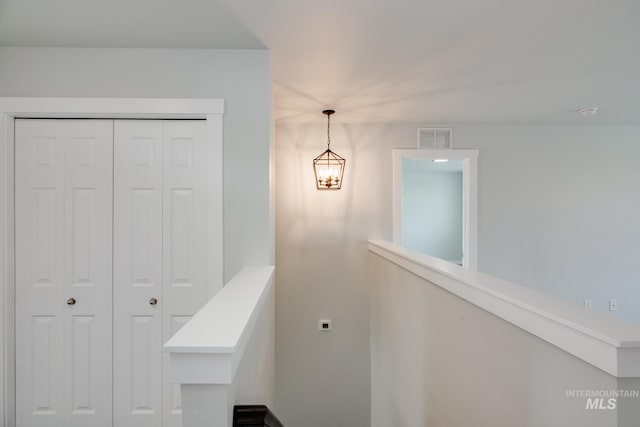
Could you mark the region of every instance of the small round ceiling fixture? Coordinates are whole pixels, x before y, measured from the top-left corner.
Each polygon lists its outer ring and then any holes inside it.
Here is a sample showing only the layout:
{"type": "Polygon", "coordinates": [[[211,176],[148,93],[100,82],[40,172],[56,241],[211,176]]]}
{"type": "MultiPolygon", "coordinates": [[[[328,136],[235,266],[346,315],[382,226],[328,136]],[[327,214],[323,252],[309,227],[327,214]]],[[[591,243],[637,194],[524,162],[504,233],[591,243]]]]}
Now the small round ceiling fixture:
{"type": "Polygon", "coordinates": [[[588,117],[593,116],[597,113],[598,109],[598,107],[592,106],[591,107],[587,107],[579,109],[578,112],[584,117],[588,117]]]}

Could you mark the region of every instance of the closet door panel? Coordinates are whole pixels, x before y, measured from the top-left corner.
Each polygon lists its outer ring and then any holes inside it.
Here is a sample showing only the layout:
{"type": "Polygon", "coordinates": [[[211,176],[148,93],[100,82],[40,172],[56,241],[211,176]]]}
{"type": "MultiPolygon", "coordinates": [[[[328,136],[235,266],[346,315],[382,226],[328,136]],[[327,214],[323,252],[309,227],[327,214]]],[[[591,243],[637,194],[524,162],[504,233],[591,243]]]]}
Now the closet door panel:
{"type": "Polygon", "coordinates": [[[112,122],[100,120],[16,120],[16,383],[17,420],[19,426],[112,426],[112,360],[111,356],[112,322],[112,191],[113,145],[112,122]]]}
{"type": "Polygon", "coordinates": [[[65,427],[112,426],[112,209],[113,187],[113,123],[109,120],[80,120],[76,121],[65,121],[65,222],[63,239],[65,243],[64,258],[66,292],[65,299],[75,299],[75,304],[66,304],[65,329],[65,389],[67,417],[65,427]]]}
{"type": "MultiPolygon", "coordinates": [[[[164,150],[172,155],[165,156],[164,163],[164,246],[163,273],[164,283],[166,320],[170,321],[170,316],[193,315],[206,301],[206,244],[207,222],[207,172],[206,121],[164,121],[164,150]]],[[[165,326],[166,339],[170,338],[171,324],[165,326]]]]}
{"type": "MultiPolygon", "coordinates": [[[[164,121],[163,144],[165,154],[164,165],[163,201],[164,205],[163,281],[164,291],[163,319],[164,343],[209,299],[207,287],[206,266],[207,206],[207,166],[206,121],[164,121]]],[[[165,382],[164,396],[165,418],[165,427],[180,426],[181,408],[179,386],[165,382]]],[[[168,355],[164,355],[164,376],[169,379],[168,355]]]]}
{"type": "Polygon", "coordinates": [[[114,334],[114,386],[116,391],[114,405],[116,427],[137,426],[162,427],[162,392],[163,386],[162,363],[162,308],[165,303],[162,286],[162,219],[163,146],[161,121],[137,121],[126,120],[114,122],[115,141],[114,248],[114,293],[115,303],[114,334]]]}
{"type": "Polygon", "coordinates": [[[15,149],[16,293],[16,417],[18,426],[62,426],[64,422],[64,404],[63,395],[60,391],[64,380],[63,364],[64,284],[63,254],[64,206],[64,145],[63,124],[58,121],[41,121],[41,126],[35,126],[29,121],[15,120],[15,149]]]}

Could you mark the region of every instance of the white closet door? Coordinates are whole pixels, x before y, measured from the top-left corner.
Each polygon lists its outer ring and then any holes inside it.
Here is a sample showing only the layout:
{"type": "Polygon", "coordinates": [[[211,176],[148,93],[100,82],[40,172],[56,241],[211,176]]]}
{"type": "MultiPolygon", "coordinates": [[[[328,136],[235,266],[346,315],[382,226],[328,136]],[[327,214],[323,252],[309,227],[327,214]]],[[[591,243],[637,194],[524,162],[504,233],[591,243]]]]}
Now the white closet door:
{"type": "Polygon", "coordinates": [[[114,122],[114,155],[115,159],[114,178],[114,361],[114,409],[115,427],[161,427],[163,414],[162,408],[163,400],[162,308],[165,302],[162,293],[162,179],[162,121],[136,121],[126,120],[114,122]]]}
{"type": "Polygon", "coordinates": [[[141,426],[181,426],[180,387],[169,382],[168,355],[163,355],[162,346],[208,299],[206,276],[207,184],[206,126],[204,121],[115,121],[114,274],[114,341],[115,395],[114,408],[116,427],[141,426]]]}
{"type": "MultiPolygon", "coordinates": [[[[163,254],[164,316],[163,341],[165,342],[201,308],[210,296],[207,287],[207,245],[207,164],[206,121],[163,121],[164,171],[164,189],[163,254]]],[[[180,425],[181,407],[179,386],[166,381],[164,395],[165,427],[176,427],[180,425]]],[[[169,379],[169,355],[164,354],[164,376],[169,379]]]]}
{"type": "Polygon", "coordinates": [[[111,121],[15,120],[16,216],[16,409],[18,426],[56,426],[75,427],[112,425],[112,200],[113,140],[111,121]]]}

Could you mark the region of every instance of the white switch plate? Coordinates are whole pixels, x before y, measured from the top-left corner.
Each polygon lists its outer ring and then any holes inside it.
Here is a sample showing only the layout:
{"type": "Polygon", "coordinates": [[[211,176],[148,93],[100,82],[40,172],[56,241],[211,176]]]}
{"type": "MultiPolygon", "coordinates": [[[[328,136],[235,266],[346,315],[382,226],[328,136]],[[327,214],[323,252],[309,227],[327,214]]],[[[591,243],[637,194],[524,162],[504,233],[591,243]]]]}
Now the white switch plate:
{"type": "Polygon", "coordinates": [[[318,322],[318,329],[321,331],[328,331],[332,330],[332,320],[330,319],[320,319],[318,322]]]}
{"type": "Polygon", "coordinates": [[[617,299],[610,299],[609,302],[609,311],[617,311],[618,309],[618,303],[617,299]]]}
{"type": "Polygon", "coordinates": [[[588,299],[584,299],[583,302],[583,307],[586,309],[591,310],[592,308],[592,300],[588,299]]]}

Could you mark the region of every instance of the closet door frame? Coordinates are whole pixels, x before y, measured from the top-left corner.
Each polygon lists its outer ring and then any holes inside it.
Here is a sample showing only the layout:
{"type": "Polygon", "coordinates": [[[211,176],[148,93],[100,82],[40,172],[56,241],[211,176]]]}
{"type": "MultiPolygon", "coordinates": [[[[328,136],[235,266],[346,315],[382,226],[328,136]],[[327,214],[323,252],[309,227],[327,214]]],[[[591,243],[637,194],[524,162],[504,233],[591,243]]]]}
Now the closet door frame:
{"type": "Polygon", "coordinates": [[[9,427],[15,427],[15,276],[14,265],[15,261],[14,180],[14,118],[64,118],[68,119],[89,118],[128,119],[203,119],[207,121],[207,163],[208,189],[207,212],[209,220],[207,228],[207,277],[209,296],[213,296],[223,286],[223,125],[224,99],[82,98],[42,98],[0,97],[0,413],[5,415],[0,424],[9,427]]]}

